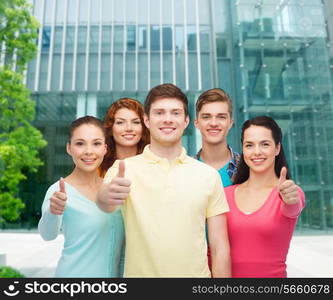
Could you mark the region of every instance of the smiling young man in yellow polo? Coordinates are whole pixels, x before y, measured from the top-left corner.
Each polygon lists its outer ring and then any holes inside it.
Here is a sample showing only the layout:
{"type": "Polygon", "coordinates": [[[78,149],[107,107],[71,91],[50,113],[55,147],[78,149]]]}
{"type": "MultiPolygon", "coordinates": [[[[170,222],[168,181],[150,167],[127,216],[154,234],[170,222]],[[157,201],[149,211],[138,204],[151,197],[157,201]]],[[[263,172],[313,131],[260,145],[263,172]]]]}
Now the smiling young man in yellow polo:
{"type": "Polygon", "coordinates": [[[103,186],[99,193],[98,206],[106,212],[112,212],[120,206],[123,212],[126,234],[125,271],[124,277],[230,277],[230,256],[225,213],[229,210],[220,177],[217,171],[213,168],[188,156],[182,145],[181,138],[189,122],[187,97],[179,88],[171,84],[163,84],[153,88],[147,96],[145,103],[145,124],[149,128],[151,136],[151,144],[147,145],[142,154],[117,162],[110,168],[105,177],[103,186]],[[209,240],[212,255],[212,275],[207,263],[207,244],[205,236],[205,225],[207,219],[209,240]]]}

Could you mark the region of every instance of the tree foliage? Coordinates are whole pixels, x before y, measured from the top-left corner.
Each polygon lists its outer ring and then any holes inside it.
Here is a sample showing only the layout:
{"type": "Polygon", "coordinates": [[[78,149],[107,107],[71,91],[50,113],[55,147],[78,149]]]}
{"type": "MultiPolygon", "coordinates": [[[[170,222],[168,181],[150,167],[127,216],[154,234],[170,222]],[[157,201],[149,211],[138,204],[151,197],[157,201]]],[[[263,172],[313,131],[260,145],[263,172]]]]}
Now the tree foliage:
{"type": "Polygon", "coordinates": [[[30,91],[25,87],[24,80],[24,74],[27,64],[34,56],[36,52],[36,45],[37,31],[39,26],[37,21],[31,14],[31,8],[26,0],[0,0],[0,7],[0,125],[0,223],[4,221],[14,221],[19,217],[21,210],[25,207],[18,195],[19,191],[19,183],[26,178],[26,172],[36,172],[42,162],[38,157],[38,151],[47,144],[38,130],[31,125],[35,117],[35,102],[30,99],[30,91]]]}
{"type": "Polygon", "coordinates": [[[25,276],[17,270],[11,267],[7,266],[0,266],[0,278],[24,278],[25,276]]]}

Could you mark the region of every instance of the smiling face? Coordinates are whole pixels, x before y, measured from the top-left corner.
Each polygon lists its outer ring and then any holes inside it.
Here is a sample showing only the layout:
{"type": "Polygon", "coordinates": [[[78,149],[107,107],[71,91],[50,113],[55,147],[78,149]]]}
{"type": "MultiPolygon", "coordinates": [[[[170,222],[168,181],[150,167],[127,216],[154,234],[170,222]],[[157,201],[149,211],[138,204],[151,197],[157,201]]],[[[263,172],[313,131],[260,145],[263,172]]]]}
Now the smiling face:
{"type": "Polygon", "coordinates": [[[142,136],[142,124],[138,115],[135,111],[125,108],[121,108],[115,113],[114,122],[112,129],[112,133],[115,143],[120,146],[127,147],[131,147],[136,146],[139,142],[142,136]]]}
{"type": "Polygon", "coordinates": [[[85,172],[92,172],[97,170],[103,159],[107,149],[105,142],[105,137],[102,129],[95,125],[91,124],[83,124],[78,127],[74,129],[69,143],[67,143],[67,153],[71,156],[76,167],[77,168],[85,172]]]}
{"type": "Polygon", "coordinates": [[[219,101],[208,103],[203,105],[201,109],[198,113],[197,119],[195,121],[195,126],[200,130],[202,137],[203,143],[212,144],[220,144],[225,142],[229,131],[233,124],[233,121],[230,116],[228,103],[219,101]]]}
{"type": "Polygon", "coordinates": [[[181,138],[185,129],[188,125],[189,121],[189,117],[185,116],[184,105],[181,101],[175,98],[163,98],[154,101],[151,105],[148,117],[146,114],[144,120],[147,127],[149,128],[151,137],[151,144],[157,144],[163,146],[172,146],[176,145],[181,144],[181,138]]]}
{"type": "Polygon", "coordinates": [[[252,125],[244,131],[243,142],[243,151],[244,159],[245,163],[250,167],[250,171],[258,173],[270,172],[274,172],[275,161],[275,157],[279,154],[280,150],[280,144],[276,145],[272,135],[271,131],[265,127],[252,125]]]}

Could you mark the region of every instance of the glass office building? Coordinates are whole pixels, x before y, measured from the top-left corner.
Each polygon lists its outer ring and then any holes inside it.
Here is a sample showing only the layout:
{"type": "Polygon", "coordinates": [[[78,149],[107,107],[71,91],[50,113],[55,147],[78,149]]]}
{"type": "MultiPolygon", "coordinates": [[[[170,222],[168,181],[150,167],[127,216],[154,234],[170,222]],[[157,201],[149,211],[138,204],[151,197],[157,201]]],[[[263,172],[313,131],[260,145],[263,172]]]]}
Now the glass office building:
{"type": "MultiPolygon", "coordinates": [[[[49,145],[41,152],[45,165],[24,184],[22,196],[29,205],[22,216],[22,224],[35,225],[46,189],[52,183],[72,169],[71,159],[64,153],[68,124],[77,117],[87,114],[96,115],[102,119],[108,106],[119,97],[127,96],[143,101],[149,89],[158,84],[169,82],[176,84],[188,95],[192,121],[194,117],[194,103],[200,93],[210,88],[219,87],[225,89],[233,99],[235,124],[228,141],[235,149],[240,150],[240,130],[242,122],[251,117],[264,114],[273,117],[284,130],[284,145],[293,179],[304,188],[307,199],[307,206],[299,221],[298,228],[329,230],[333,228],[333,164],[331,159],[333,151],[333,87],[332,32],[332,1],[307,0],[100,0],[34,0],[33,13],[41,24],[38,40],[38,52],[36,58],[29,64],[26,81],[36,103],[37,113],[35,124],[43,133],[49,145]]],[[[192,124],[184,135],[184,143],[190,155],[195,154],[201,144],[200,136],[192,124]]]]}

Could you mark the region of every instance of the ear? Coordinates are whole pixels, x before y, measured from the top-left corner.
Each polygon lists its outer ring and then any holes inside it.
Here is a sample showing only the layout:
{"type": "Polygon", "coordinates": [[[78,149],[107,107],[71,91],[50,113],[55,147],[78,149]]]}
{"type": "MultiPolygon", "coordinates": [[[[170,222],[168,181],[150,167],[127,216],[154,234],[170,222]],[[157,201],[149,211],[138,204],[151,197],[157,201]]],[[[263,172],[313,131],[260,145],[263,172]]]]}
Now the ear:
{"type": "Polygon", "coordinates": [[[104,145],[105,151],[104,150],[104,155],[106,155],[108,147],[109,146],[105,143],[104,145]]]}
{"type": "Polygon", "coordinates": [[[279,143],[276,147],[275,157],[276,156],[278,156],[280,152],[281,148],[281,144],[279,143]]]}
{"type": "Polygon", "coordinates": [[[229,128],[229,130],[233,127],[234,123],[234,119],[231,118],[229,128]]]}
{"type": "Polygon", "coordinates": [[[68,141],[66,144],[66,149],[67,153],[71,156],[70,144],[68,141]]]}
{"type": "Polygon", "coordinates": [[[188,114],[185,118],[185,127],[186,129],[189,124],[189,120],[190,121],[189,115],[188,114]]]}
{"type": "Polygon", "coordinates": [[[149,129],[150,129],[149,124],[149,118],[147,114],[145,112],[144,117],[145,118],[143,118],[145,126],[149,129]]]}
{"type": "Polygon", "coordinates": [[[198,121],[197,117],[194,121],[194,124],[197,129],[198,129],[198,121]]]}

